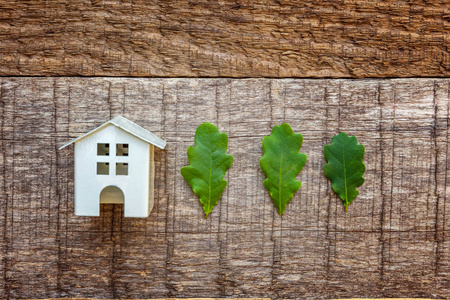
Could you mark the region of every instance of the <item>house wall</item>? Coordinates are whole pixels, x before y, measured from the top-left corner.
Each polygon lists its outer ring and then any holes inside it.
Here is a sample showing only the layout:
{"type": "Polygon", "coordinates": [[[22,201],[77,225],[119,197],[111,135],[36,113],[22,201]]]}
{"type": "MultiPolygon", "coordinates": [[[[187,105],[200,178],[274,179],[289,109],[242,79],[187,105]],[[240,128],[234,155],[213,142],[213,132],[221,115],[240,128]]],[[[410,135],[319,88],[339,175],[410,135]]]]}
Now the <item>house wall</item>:
{"type": "Polygon", "coordinates": [[[155,146],[150,144],[149,145],[149,179],[148,204],[148,208],[149,212],[151,212],[153,208],[154,202],[154,194],[155,168],[154,154],[155,146]]]}
{"type": "Polygon", "coordinates": [[[119,187],[123,192],[125,197],[124,204],[124,216],[129,217],[147,217],[150,211],[149,200],[153,201],[153,198],[149,199],[149,181],[150,177],[149,170],[150,166],[149,161],[150,148],[149,144],[133,136],[121,129],[113,125],[110,125],[105,128],[75,143],[75,214],[83,216],[99,216],[100,212],[100,193],[106,187],[111,185],[119,187]],[[110,143],[110,156],[97,156],[97,143],[110,143]],[[129,156],[116,156],[116,143],[129,144],[129,156]],[[115,170],[115,164],[119,162],[128,163],[128,175],[116,175],[115,170]],[[109,162],[109,175],[97,175],[97,162],[109,162]]]}

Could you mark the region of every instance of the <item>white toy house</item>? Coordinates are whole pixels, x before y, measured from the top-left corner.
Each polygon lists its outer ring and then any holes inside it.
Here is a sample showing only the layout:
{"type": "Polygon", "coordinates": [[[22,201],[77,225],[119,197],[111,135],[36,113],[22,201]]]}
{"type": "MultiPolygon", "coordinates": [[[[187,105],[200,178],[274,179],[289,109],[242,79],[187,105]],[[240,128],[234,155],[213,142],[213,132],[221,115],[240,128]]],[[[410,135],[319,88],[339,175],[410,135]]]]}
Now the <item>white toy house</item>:
{"type": "Polygon", "coordinates": [[[138,125],[121,116],[118,116],[72,141],[68,142],[58,149],[62,149],[71,144],[75,143],[75,176],[74,180],[75,188],[75,216],[100,216],[100,203],[124,203],[124,217],[148,217],[153,207],[154,201],[154,146],[164,150],[166,142],[138,125]]]}

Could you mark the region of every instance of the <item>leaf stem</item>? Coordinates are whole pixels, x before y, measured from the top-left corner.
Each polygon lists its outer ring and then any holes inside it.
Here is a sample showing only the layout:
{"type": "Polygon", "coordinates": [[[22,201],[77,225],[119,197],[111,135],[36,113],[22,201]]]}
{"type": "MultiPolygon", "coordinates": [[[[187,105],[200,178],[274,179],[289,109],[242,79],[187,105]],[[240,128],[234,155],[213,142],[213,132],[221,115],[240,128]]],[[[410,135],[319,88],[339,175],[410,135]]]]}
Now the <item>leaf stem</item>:
{"type": "Polygon", "coordinates": [[[281,154],[280,161],[279,179],[279,191],[278,189],[279,195],[279,200],[278,198],[279,205],[279,209],[278,211],[280,215],[282,214],[281,209],[281,188],[282,168],[283,158],[283,154],[281,154]]]}
{"type": "Polygon", "coordinates": [[[211,185],[212,169],[212,154],[211,152],[210,159],[210,165],[209,182],[209,187],[208,204],[208,210],[207,208],[208,213],[207,213],[205,218],[207,218],[208,215],[210,211],[211,199],[211,185]]]}

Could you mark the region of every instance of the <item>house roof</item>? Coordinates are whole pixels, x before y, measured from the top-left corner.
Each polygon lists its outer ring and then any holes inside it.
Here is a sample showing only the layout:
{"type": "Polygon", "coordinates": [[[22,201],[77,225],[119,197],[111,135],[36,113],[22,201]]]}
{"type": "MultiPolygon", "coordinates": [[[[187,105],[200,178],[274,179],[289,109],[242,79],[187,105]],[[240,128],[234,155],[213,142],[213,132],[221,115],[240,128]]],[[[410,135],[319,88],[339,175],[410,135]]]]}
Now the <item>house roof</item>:
{"type": "Polygon", "coordinates": [[[161,149],[164,149],[166,145],[166,141],[165,141],[133,122],[121,116],[116,116],[116,117],[94,129],[79,137],[65,144],[59,148],[59,150],[64,148],[69,145],[95,133],[101,130],[105,127],[111,124],[146,142],[155,146],[161,149]]]}

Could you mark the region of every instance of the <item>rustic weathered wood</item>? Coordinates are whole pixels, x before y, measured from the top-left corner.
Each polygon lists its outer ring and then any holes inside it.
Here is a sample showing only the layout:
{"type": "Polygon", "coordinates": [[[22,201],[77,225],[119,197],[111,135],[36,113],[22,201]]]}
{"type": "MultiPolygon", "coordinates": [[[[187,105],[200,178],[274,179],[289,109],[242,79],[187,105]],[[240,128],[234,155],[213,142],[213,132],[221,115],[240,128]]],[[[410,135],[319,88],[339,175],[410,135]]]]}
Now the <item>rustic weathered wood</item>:
{"type": "Polygon", "coordinates": [[[177,77],[181,76],[234,77],[397,77],[423,76],[432,77],[450,76],[450,8],[447,0],[425,1],[388,0],[342,1],[297,1],[293,0],[257,1],[196,1],[149,1],[145,0],[125,1],[114,0],[30,1],[0,0],[0,75],[39,75],[144,76],[177,77]]]}
{"type": "Polygon", "coordinates": [[[165,79],[82,78],[0,78],[0,256],[0,298],[85,297],[108,298],[223,297],[257,297],[284,298],[413,297],[450,298],[450,257],[448,188],[449,79],[341,80],[265,79],[165,79]],[[106,121],[119,113],[168,141],[166,151],[155,150],[155,205],[149,219],[122,218],[122,205],[103,205],[101,217],[76,217],[73,213],[73,147],[57,152],[57,147],[106,121]],[[193,143],[195,129],[203,121],[212,122],[229,135],[229,152],[235,156],[234,164],[227,173],[228,186],[221,200],[208,219],[204,219],[201,205],[178,170],[187,163],[186,148],[193,143]],[[261,138],[270,133],[272,126],[287,121],[294,130],[305,135],[302,151],[308,155],[308,161],[299,177],[303,184],[282,217],[278,216],[262,183],[264,177],[258,165],[262,153],[261,138]],[[366,181],[360,189],[360,194],[346,213],[323,174],[323,148],[339,130],[354,135],[366,146],[366,181]]]}

